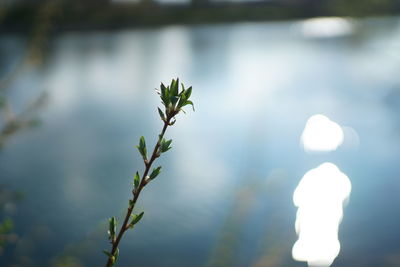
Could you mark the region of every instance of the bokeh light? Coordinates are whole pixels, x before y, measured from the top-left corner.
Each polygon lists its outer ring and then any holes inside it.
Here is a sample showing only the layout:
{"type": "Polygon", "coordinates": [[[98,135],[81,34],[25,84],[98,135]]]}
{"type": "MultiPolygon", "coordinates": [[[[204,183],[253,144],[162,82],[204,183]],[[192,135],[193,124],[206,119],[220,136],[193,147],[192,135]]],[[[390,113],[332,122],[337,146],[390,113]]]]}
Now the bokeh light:
{"type": "Polygon", "coordinates": [[[338,238],[339,225],[342,219],[343,213],[343,204],[350,194],[351,190],[351,183],[348,177],[335,165],[327,162],[322,164],[316,168],[309,171],[305,174],[296,189],[293,195],[294,204],[298,208],[295,228],[299,238],[294,245],[292,251],[292,255],[295,260],[308,262],[309,266],[330,266],[340,251],[340,244],[338,238]]]}
{"type": "Polygon", "coordinates": [[[341,126],[327,117],[321,114],[317,114],[310,117],[307,122],[302,135],[301,141],[306,152],[310,152],[331,151],[335,150],[342,144],[344,136],[341,126]]]}

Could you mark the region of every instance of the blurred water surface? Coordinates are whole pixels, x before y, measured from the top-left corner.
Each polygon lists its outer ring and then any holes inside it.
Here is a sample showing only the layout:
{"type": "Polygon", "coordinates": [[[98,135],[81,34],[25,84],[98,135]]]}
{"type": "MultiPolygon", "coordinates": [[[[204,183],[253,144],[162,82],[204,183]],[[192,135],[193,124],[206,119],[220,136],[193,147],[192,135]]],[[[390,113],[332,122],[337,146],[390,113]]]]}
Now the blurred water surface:
{"type": "Polygon", "coordinates": [[[121,245],[120,266],[306,266],[292,259],[291,249],[297,238],[294,228],[296,209],[293,204],[292,195],[302,176],[309,170],[327,161],[335,163],[351,179],[352,191],[339,232],[341,251],[333,266],[400,266],[399,176],[400,172],[400,18],[343,21],[329,30],[329,24],[310,26],[309,22],[249,23],[212,26],[180,26],[107,32],[74,32],[60,33],[50,39],[41,66],[26,61],[22,69],[19,65],[30,42],[22,35],[0,34],[0,74],[5,77],[19,67],[18,75],[7,87],[7,94],[16,111],[21,110],[30,99],[44,89],[49,95],[49,102],[39,113],[42,126],[13,135],[0,152],[0,183],[25,194],[23,200],[3,213],[13,219],[19,240],[7,246],[0,260],[1,266],[100,266],[106,262],[100,250],[108,248],[106,237],[106,219],[112,215],[121,217],[127,205],[134,172],[143,168],[134,146],[143,134],[152,145],[161,126],[156,110],[159,100],[153,89],[177,76],[188,86],[192,85],[196,111],[180,116],[175,126],[167,132],[167,137],[173,138],[173,149],[160,160],[164,172],[143,193],[137,209],[146,211],[142,223],[126,235],[121,245]],[[309,117],[322,113],[349,130],[338,150],[328,153],[306,153],[300,144],[300,136],[309,117]]]}

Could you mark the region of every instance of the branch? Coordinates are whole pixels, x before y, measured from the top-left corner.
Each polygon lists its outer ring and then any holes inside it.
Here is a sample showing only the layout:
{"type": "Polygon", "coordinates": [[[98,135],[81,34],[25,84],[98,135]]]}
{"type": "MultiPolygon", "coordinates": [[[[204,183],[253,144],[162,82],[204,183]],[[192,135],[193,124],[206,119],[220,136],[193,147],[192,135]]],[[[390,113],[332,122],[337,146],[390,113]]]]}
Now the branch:
{"type": "Polygon", "coordinates": [[[132,197],[129,201],[128,209],[122,224],[117,235],[116,230],[117,220],[113,217],[109,219],[109,238],[112,245],[111,252],[103,251],[108,257],[106,267],[113,266],[117,260],[119,255],[119,244],[123,236],[127,230],[131,229],[140,221],[144,214],[143,212],[139,214],[132,214],[137,201],[143,188],[152,180],[156,178],[160,172],[161,166],[155,168],[150,174],[150,170],[155,160],[163,153],[167,152],[171,147],[172,140],[166,140],[163,138],[168,127],[174,125],[175,121],[175,117],[182,109],[185,105],[192,105],[194,110],[193,103],[189,99],[192,91],[192,87],[185,89],[183,84],[181,85],[182,89],[179,93],[179,79],[173,80],[172,81],[170,86],[166,87],[161,83],[158,93],[165,108],[164,112],[158,107],[158,111],[161,119],[164,123],[161,132],[158,137],[158,140],[149,159],[147,157],[147,150],[144,137],[141,137],[137,147],[142,157],[145,168],[141,178],[137,171],[134,180],[134,187],[132,191],[132,197]]]}

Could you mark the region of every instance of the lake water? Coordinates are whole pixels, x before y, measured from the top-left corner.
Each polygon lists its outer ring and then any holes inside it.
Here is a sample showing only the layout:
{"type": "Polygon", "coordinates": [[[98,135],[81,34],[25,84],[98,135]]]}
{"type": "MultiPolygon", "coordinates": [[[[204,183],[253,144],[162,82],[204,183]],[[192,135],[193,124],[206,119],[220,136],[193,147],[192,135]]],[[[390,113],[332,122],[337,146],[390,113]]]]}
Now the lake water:
{"type": "Polygon", "coordinates": [[[109,248],[106,232],[108,216],[116,216],[121,220],[130,194],[133,174],[143,167],[135,147],[141,134],[145,136],[149,145],[153,144],[162,125],[156,110],[159,100],[153,89],[177,76],[187,86],[192,85],[196,111],[187,108],[187,115],[179,115],[177,122],[166,134],[173,139],[173,147],[158,163],[163,166],[163,173],[145,189],[136,208],[146,213],[141,223],[123,238],[119,266],[308,266],[303,262],[293,261],[291,249],[297,238],[295,230],[296,208],[293,203],[293,193],[305,173],[325,162],[333,162],[351,180],[351,193],[339,230],[340,252],[332,266],[400,266],[400,180],[400,18],[323,21],[325,20],[198,26],[171,26],[153,29],[140,29],[106,32],[62,32],[47,40],[42,56],[26,54],[30,44],[24,36],[0,34],[0,77],[16,73],[7,86],[5,94],[17,114],[42,91],[48,92],[48,102],[33,113],[41,120],[40,126],[19,132],[8,139],[0,153],[0,182],[7,190],[20,192],[24,197],[18,201],[5,200],[0,218],[11,217],[17,239],[6,246],[0,259],[1,266],[103,266],[106,257],[100,251],[109,248]],[[303,149],[300,139],[307,120],[315,114],[323,114],[346,129],[343,144],[331,152],[311,153],[303,149]],[[40,65],[35,57],[44,59],[40,65]]]}

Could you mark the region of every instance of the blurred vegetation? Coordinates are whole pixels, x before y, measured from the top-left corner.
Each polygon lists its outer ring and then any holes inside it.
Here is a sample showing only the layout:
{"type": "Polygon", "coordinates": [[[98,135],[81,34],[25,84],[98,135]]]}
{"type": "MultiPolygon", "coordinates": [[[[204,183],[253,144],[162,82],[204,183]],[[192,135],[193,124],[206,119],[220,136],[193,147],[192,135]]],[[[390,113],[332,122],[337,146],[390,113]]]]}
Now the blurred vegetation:
{"type": "MultiPolygon", "coordinates": [[[[56,11],[56,6],[55,2],[45,2],[37,11],[37,15],[32,24],[25,51],[20,60],[10,70],[0,77],[0,149],[4,146],[6,141],[13,135],[22,130],[27,129],[40,124],[40,120],[35,117],[35,114],[46,104],[48,97],[46,92],[42,92],[32,99],[27,102],[21,110],[16,111],[9,99],[10,92],[12,89],[12,84],[28,69],[39,67],[43,63],[45,56],[46,44],[51,32],[53,17],[56,11]]],[[[0,20],[0,24],[2,19],[8,16],[7,10],[1,9],[2,5],[0,5],[0,20]]]]}
{"type": "MultiPolygon", "coordinates": [[[[37,110],[42,107],[47,97],[46,93],[41,94],[29,104],[27,106],[22,112],[15,114],[12,109],[9,101],[4,93],[5,90],[0,90],[0,110],[1,114],[0,117],[1,121],[0,128],[0,150],[4,147],[9,139],[11,137],[22,130],[37,126],[40,122],[37,118],[32,118],[37,110]]],[[[22,193],[18,191],[10,190],[8,186],[0,183],[0,255],[1,257],[7,244],[12,244],[17,242],[19,238],[17,234],[13,231],[14,227],[13,219],[8,215],[16,210],[16,203],[20,201],[23,197],[22,193]]]]}
{"type": "Polygon", "coordinates": [[[37,126],[40,124],[40,120],[34,117],[35,112],[42,107],[47,99],[47,94],[44,92],[38,96],[32,103],[28,103],[26,109],[19,113],[20,114],[15,114],[6,98],[1,98],[3,105],[0,106],[0,110],[4,115],[4,122],[0,131],[0,148],[4,146],[7,140],[12,136],[18,132],[22,130],[37,126]]]}
{"type": "MultiPolygon", "coordinates": [[[[9,101],[4,93],[5,90],[1,90],[0,99],[1,103],[0,108],[1,115],[0,116],[1,121],[0,128],[0,150],[4,147],[9,139],[11,137],[22,130],[30,128],[38,125],[40,121],[36,118],[32,118],[37,110],[42,107],[47,97],[45,93],[40,94],[36,99],[27,105],[27,106],[23,111],[18,114],[15,114],[12,109],[9,101]]],[[[17,242],[19,238],[17,234],[13,231],[14,227],[13,219],[9,214],[15,213],[16,207],[16,203],[20,201],[24,196],[21,192],[12,190],[7,186],[3,184],[0,184],[0,256],[2,256],[6,246],[9,244],[13,244],[17,242]]]]}
{"type": "Polygon", "coordinates": [[[214,244],[209,254],[209,258],[205,266],[210,267],[237,266],[267,267],[280,266],[292,266],[291,262],[286,262],[291,252],[291,247],[295,240],[295,232],[287,230],[293,228],[292,222],[285,220],[287,214],[291,209],[291,202],[285,201],[282,195],[287,193],[286,189],[288,186],[290,178],[285,170],[276,169],[270,171],[266,178],[260,174],[254,174],[244,179],[247,181],[238,188],[234,189],[233,193],[234,197],[233,202],[214,244]],[[278,209],[271,211],[265,212],[266,216],[258,230],[252,222],[252,214],[259,204],[256,203],[273,203],[278,209]],[[245,245],[246,232],[249,229],[259,233],[252,251],[253,255],[251,262],[241,263],[243,252],[247,249],[245,245]]]}
{"type": "Polygon", "coordinates": [[[15,243],[18,239],[17,234],[13,232],[14,226],[13,220],[8,216],[15,211],[16,203],[20,201],[23,197],[23,194],[21,192],[10,190],[6,185],[0,185],[0,256],[2,256],[4,252],[5,246],[8,244],[15,243]]]}
{"type": "Polygon", "coordinates": [[[283,20],[321,16],[351,16],[356,17],[373,16],[396,15],[400,13],[400,2],[396,0],[322,0],[318,1],[310,0],[296,1],[292,0],[248,1],[229,2],[225,1],[189,0],[185,3],[162,3],[149,0],[141,0],[136,3],[122,3],[103,0],[95,1],[60,0],[46,1],[23,1],[12,1],[7,4],[0,4],[0,29],[4,31],[28,31],[33,22],[42,16],[43,6],[51,4],[48,12],[54,15],[54,25],[58,30],[69,29],[79,30],[90,29],[111,29],[123,27],[146,26],[153,26],[167,24],[191,24],[245,21],[283,20]]]}
{"type": "MultiPolygon", "coordinates": [[[[46,103],[48,98],[47,93],[43,91],[27,101],[18,111],[14,106],[9,96],[14,89],[12,85],[27,69],[34,68],[42,64],[44,57],[44,49],[52,24],[51,20],[54,13],[54,4],[49,2],[41,6],[37,11],[37,15],[32,24],[25,52],[15,66],[1,76],[0,77],[0,151],[7,145],[11,137],[22,131],[40,125],[40,121],[37,117],[37,113],[41,110],[46,103]]],[[[8,185],[0,184],[0,256],[3,255],[7,245],[11,244],[15,244],[22,238],[15,233],[14,222],[12,216],[16,209],[17,204],[23,197],[23,193],[10,189],[8,185]]],[[[8,17],[9,13],[4,2],[0,2],[0,25],[8,17]]],[[[23,90],[31,89],[24,88],[23,90]]]]}

